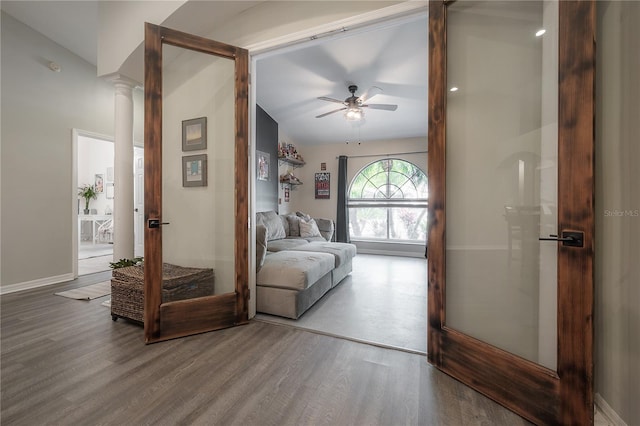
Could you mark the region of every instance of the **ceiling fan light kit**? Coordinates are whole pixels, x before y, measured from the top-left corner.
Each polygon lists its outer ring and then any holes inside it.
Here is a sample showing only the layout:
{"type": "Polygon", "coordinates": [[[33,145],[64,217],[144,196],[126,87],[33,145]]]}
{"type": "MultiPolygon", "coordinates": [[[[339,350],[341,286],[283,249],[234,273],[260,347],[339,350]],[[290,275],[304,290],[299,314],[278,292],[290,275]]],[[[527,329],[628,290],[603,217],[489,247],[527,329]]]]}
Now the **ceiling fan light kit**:
{"type": "Polygon", "coordinates": [[[318,99],[334,103],[338,103],[343,105],[343,107],[316,116],[316,118],[321,118],[340,111],[346,111],[344,117],[349,121],[358,121],[364,119],[364,113],[363,108],[368,108],[381,110],[394,111],[397,109],[397,105],[385,104],[365,104],[366,101],[378,94],[382,92],[382,89],[376,86],[373,86],[362,95],[358,97],[355,96],[355,92],[359,89],[356,85],[351,85],[347,88],[351,94],[351,96],[342,101],[333,98],[325,97],[319,97],[318,99]]]}
{"type": "Polygon", "coordinates": [[[360,108],[349,108],[345,114],[345,118],[350,121],[357,121],[361,120],[364,116],[364,111],[360,108]]]}

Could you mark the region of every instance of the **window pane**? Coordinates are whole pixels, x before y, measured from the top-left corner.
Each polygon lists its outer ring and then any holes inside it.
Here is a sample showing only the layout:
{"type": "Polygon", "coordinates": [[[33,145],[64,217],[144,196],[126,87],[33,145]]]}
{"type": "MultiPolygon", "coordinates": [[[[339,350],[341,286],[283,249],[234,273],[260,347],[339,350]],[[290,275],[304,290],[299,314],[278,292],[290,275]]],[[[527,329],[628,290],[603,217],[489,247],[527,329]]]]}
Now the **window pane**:
{"type": "Polygon", "coordinates": [[[350,236],[357,239],[362,238],[386,239],[387,225],[387,208],[349,208],[350,236]]]}
{"type": "Polygon", "coordinates": [[[427,215],[426,202],[428,195],[427,177],[421,169],[412,163],[398,159],[386,159],[374,162],[365,167],[353,178],[349,192],[350,236],[354,239],[363,239],[417,241],[422,242],[426,240],[427,215]],[[420,200],[419,204],[424,207],[407,206],[396,207],[405,203],[399,200],[420,200]],[[376,207],[365,207],[359,200],[375,200],[376,207]]]}
{"type": "Polygon", "coordinates": [[[353,239],[387,239],[387,231],[388,230],[388,240],[419,241],[426,241],[427,223],[427,209],[415,207],[396,207],[392,208],[378,207],[349,207],[350,223],[350,234],[353,239]]]}
{"type": "Polygon", "coordinates": [[[390,208],[390,223],[392,231],[390,234],[391,239],[418,241],[426,241],[427,223],[427,208],[390,208]]]}

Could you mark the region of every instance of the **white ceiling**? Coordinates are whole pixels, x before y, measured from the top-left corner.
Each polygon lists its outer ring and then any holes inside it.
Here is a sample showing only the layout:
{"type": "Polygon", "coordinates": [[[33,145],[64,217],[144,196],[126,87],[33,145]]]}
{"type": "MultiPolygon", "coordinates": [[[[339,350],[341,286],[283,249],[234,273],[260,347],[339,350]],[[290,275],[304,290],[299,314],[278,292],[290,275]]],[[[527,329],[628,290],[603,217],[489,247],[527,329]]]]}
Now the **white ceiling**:
{"type": "Polygon", "coordinates": [[[351,35],[347,32],[336,38],[322,42],[317,40],[281,54],[273,54],[257,60],[256,87],[258,104],[273,118],[292,141],[299,144],[315,144],[420,137],[427,137],[427,80],[428,64],[427,18],[425,14],[393,26],[369,28],[351,35]],[[384,91],[366,103],[398,104],[398,109],[393,111],[365,109],[365,119],[363,123],[348,122],[341,111],[322,118],[314,118],[318,115],[340,108],[340,104],[332,103],[317,99],[321,95],[344,101],[350,94],[347,87],[355,83],[359,88],[356,95],[362,94],[371,86],[380,87],[384,91]]]}
{"type": "Polygon", "coordinates": [[[98,2],[85,0],[81,1],[8,1],[2,0],[0,4],[0,8],[8,14],[94,65],[97,65],[97,39],[98,17],[98,2]]]}
{"type": "MultiPolygon", "coordinates": [[[[300,44],[279,52],[271,52],[258,57],[256,76],[257,101],[279,124],[284,133],[298,145],[422,137],[427,135],[427,16],[421,16],[403,20],[393,25],[379,25],[368,28],[345,32],[335,37],[300,44]],[[347,87],[352,83],[359,87],[357,96],[372,86],[377,86],[384,90],[368,103],[398,104],[396,112],[365,109],[365,120],[361,123],[348,122],[340,112],[318,119],[314,116],[336,109],[341,105],[316,99],[323,96],[342,100],[350,96],[347,87]]],[[[97,1],[1,1],[2,10],[91,63],[96,65],[98,14],[97,1]]],[[[204,16],[195,8],[195,17],[204,16]]]]}

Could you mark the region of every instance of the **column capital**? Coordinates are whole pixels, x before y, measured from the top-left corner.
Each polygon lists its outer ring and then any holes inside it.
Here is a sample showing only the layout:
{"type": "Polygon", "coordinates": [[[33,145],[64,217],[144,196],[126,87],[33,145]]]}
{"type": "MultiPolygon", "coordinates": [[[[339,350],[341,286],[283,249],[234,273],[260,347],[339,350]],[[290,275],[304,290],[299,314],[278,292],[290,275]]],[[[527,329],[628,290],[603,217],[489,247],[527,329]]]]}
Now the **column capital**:
{"type": "Polygon", "coordinates": [[[107,81],[113,84],[116,89],[125,90],[130,93],[133,88],[140,85],[139,83],[132,79],[122,74],[118,73],[113,73],[102,77],[107,81]]]}

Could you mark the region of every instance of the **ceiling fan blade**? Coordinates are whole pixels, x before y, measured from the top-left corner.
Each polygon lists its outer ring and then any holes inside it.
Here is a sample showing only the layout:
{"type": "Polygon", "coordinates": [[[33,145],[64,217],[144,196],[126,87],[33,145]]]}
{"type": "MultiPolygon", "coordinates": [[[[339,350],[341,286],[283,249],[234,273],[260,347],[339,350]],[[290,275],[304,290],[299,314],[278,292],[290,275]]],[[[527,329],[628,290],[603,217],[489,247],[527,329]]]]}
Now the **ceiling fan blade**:
{"type": "Polygon", "coordinates": [[[326,101],[331,102],[337,103],[344,104],[344,101],[339,100],[327,97],[318,97],[318,99],[326,101]]]}
{"type": "Polygon", "coordinates": [[[366,103],[365,102],[378,94],[382,93],[383,91],[380,87],[374,86],[372,86],[363,94],[358,98],[358,101],[362,103],[366,103]]]}
{"type": "Polygon", "coordinates": [[[348,108],[344,107],[319,115],[315,117],[317,118],[321,118],[334,113],[337,112],[342,111],[347,109],[348,108]]]}
{"type": "Polygon", "coordinates": [[[367,107],[371,109],[394,111],[397,110],[398,106],[397,105],[389,104],[369,104],[365,105],[362,105],[362,107],[367,107]]]}

